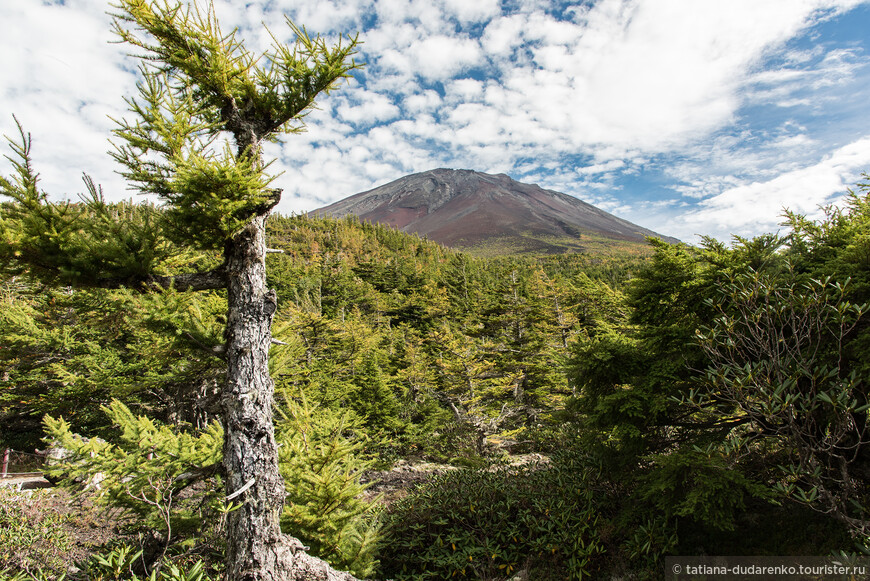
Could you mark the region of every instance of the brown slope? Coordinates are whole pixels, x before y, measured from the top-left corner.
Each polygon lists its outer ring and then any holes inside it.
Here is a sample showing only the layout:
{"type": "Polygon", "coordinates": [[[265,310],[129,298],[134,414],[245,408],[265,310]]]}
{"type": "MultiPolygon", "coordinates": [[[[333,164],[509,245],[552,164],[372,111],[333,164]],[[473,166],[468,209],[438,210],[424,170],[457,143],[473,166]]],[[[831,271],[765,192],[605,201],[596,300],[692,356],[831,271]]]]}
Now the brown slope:
{"type": "Polygon", "coordinates": [[[407,176],[369,191],[357,194],[313,212],[313,214],[337,217],[356,215],[362,220],[393,226],[403,231],[420,235],[448,246],[471,249],[493,245],[497,240],[499,246],[510,252],[558,252],[583,250],[585,240],[606,240],[641,243],[649,236],[675,241],[612,215],[572,196],[515,181],[503,174],[491,175],[469,170],[438,169],[407,176]]]}

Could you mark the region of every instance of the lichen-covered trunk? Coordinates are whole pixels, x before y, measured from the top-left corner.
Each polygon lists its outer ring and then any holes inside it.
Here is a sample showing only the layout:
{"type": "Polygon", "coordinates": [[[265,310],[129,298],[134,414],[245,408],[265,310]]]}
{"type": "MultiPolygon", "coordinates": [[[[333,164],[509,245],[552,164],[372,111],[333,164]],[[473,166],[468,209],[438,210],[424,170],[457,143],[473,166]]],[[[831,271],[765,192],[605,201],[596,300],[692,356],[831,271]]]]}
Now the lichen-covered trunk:
{"type": "Polygon", "coordinates": [[[222,401],[225,434],[224,461],[228,497],[250,484],[246,490],[232,500],[243,505],[228,515],[227,578],[234,581],[256,581],[287,578],[273,575],[276,568],[276,551],[282,543],[279,522],[284,496],[284,486],[278,470],[278,452],[274,434],[272,407],[274,388],[268,369],[268,356],[271,339],[271,322],[277,306],[275,294],[266,289],[264,217],[258,217],[227,244],[226,261],[228,278],[227,361],[227,381],[222,401]]]}
{"type": "Polygon", "coordinates": [[[228,277],[227,362],[227,383],[222,397],[223,419],[225,433],[224,456],[227,496],[242,507],[229,513],[227,520],[227,581],[244,581],[353,580],[351,576],[331,570],[327,564],[304,553],[300,541],[281,534],[279,522],[285,494],[284,484],[279,472],[278,449],[274,434],[272,407],[274,388],[268,369],[268,355],[271,342],[271,324],[277,305],[275,292],[266,289],[265,246],[265,216],[258,216],[227,244],[225,256],[228,277]]]}

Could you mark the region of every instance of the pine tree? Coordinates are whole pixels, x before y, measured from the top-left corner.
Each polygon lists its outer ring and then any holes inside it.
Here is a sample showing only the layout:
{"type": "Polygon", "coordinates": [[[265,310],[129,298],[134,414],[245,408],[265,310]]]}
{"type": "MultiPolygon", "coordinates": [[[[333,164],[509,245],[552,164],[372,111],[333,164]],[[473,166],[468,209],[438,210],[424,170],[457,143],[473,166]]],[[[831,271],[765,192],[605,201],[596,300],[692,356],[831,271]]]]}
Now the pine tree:
{"type": "Polygon", "coordinates": [[[116,399],[100,409],[118,429],[110,441],[94,437],[86,439],[73,433],[65,420],[46,415],[44,419],[47,437],[67,452],[63,460],[48,465],[48,474],[68,482],[85,481],[99,489],[99,500],[135,515],[162,538],[165,552],[176,536],[189,537],[204,526],[200,518],[215,515],[221,504],[213,476],[218,470],[223,436],[221,427],[216,421],[200,432],[194,433],[174,430],[147,417],[133,414],[127,406],[116,399]],[[198,492],[202,502],[186,506],[178,502],[179,493],[189,486],[200,482],[205,484],[198,492]]]}
{"type": "Polygon", "coordinates": [[[272,420],[273,385],[268,368],[271,321],[277,307],[276,293],[266,287],[265,219],[280,199],[280,191],[271,188],[261,150],[262,142],[303,129],[300,120],[319,94],[329,92],[354,69],[355,37],[331,46],[288,21],[297,41],[290,47],[278,43],[262,55],[252,54],[233,33],[223,34],[213,11],[145,0],[118,0],[113,28],[121,40],[143,51],[139,96],[127,100],[135,120],[120,120],[114,157],[125,167],[123,174],[141,192],[157,195],[166,206],[105,204],[100,190],[86,177],[89,194],[82,204],[53,203],[39,190],[37,175],[30,163],[30,138],[21,130],[21,143],[13,143],[14,176],[0,180],[0,191],[14,201],[4,207],[0,228],[0,256],[45,279],[92,286],[189,290],[226,289],[228,304],[225,344],[214,352],[226,360],[227,380],[221,397],[224,434],[223,467],[228,496],[243,504],[229,515],[227,526],[227,580],[236,581],[303,579],[322,574],[322,565],[300,551],[301,543],[280,533],[279,521],[284,495],[272,420]],[[200,264],[182,260],[193,249],[199,251],[200,264]],[[214,269],[189,272],[209,260],[213,256],[214,269]]]}
{"type": "Polygon", "coordinates": [[[353,395],[352,408],[361,417],[364,424],[372,433],[383,437],[401,432],[403,425],[399,419],[401,410],[400,403],[381,369],[377,351],[372,350],[365,353],[358,373],[354,378],[356,385],[356,389],[353,395]]]}
{"type": "Polygon", "coordinates": [[[512,374],[502,374],[495,369],[495,363],[486,357],[494,349],[492,344],[475,341],[446,325],[429,333],[428,342],[436,354],[433,366],[437,373],[439,389],[432,395],[453,412],[455,423],[473,432],[473,453],[484,455],[486,438],[500,430],[502,423],[513,411],[511,394],[518,378],[512,374]]]}

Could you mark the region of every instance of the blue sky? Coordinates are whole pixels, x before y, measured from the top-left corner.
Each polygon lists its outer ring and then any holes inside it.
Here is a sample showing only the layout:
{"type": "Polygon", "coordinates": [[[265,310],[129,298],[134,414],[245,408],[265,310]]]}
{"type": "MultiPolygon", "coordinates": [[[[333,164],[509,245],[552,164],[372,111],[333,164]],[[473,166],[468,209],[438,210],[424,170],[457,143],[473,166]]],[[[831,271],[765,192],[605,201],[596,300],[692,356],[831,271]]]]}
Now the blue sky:
{"type": "MultiPolygon", "coordinates": [[[[343,88],[323,99],[307,119],[308,131],[269,148],[285,195],[278,210],[286,213],[307,211],[409,174],[441,166],[507,174],[515,179],[568,193],[640,225],[695,243],[702,234],[728,241],[732,234],[748,236],[779,230],[783,207],[816,216],[821,205],[838,203],[870,165],[870,3],[852,0],[604,0],[577,2],[530,0],[255,0],[246,2],[215,0],[215,8],[225,29],[236,27],[251,49],[264,50],[270,43],[263,22],[282,40],[290,40],[282,15],[329,37],[359,30],[365,67],[343,88]]],[[[91,0],[38,1],[0,3],[0,131],[12,136],[14,113],[34,138],[34,157],[46,190],[61,196],[81,192],[81,172],[92,174],[112,200],[131,197],[106,152],[113,118],[125,115],[123,96],[134,94],[136,65],[112,39],[106,2],[91,0]]]]}

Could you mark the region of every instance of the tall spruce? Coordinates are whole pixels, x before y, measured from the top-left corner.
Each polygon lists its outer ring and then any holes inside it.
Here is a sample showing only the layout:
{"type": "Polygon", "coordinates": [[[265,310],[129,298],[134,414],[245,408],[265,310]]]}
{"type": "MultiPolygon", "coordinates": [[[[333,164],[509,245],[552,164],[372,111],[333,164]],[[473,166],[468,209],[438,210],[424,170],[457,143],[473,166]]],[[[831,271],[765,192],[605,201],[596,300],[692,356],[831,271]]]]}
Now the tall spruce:
{"type": "Polygon", "coordinates": [[[227,379],[221,399],[224,434],[223,465],[228,498],[243,505],[229,515],[227,526],[227,580],[256,581],[299,579],[353,579],[349,575],[334,573],[322,562],[305,554],[299,541],[281,534],[279,523],[285,492],[279,469],[272,414],[273,384],[268,368],[272,319],[277,307],[276,293],[266,287],[264,220],[280,199],[280,190],[271,189],[261,148],[264,141],[303,130],[301,117],[314,106],[316,96],[334,89],[355,67],[356,38],[342,38],[333,46],[287,20],[296,39],[292,47],[277,43],[262,55],[253,54],[234,33],[222,33],[213,11],[162,1],[118,0],[113,27],[120,40],[142,51],[138,97],[127,100],[134,119],[119,121],[114,156],[124,167],[122,173],[139,192],[157,195],[164,204],[163,212],[151,206],[114,206],[104,202],[100,190],[86,177],[89,193],[80,204],[52,203],[38,187],[37,175],[30,163],[30,138],[21,130],[21,144],[12,142],[14,175],[0,180],[0,192],[13,199],[0,216],[0,256],[20,263],[22,268],[48,280],[88,286],[189,290],[226,289],[228,304],[225,343],[214,351],[227,362],[227,379]],[[215,268],[190,273],[211,252],[215,268]],[[197,262],[180,260],[193,249],[202,252],[197,262]]]}

